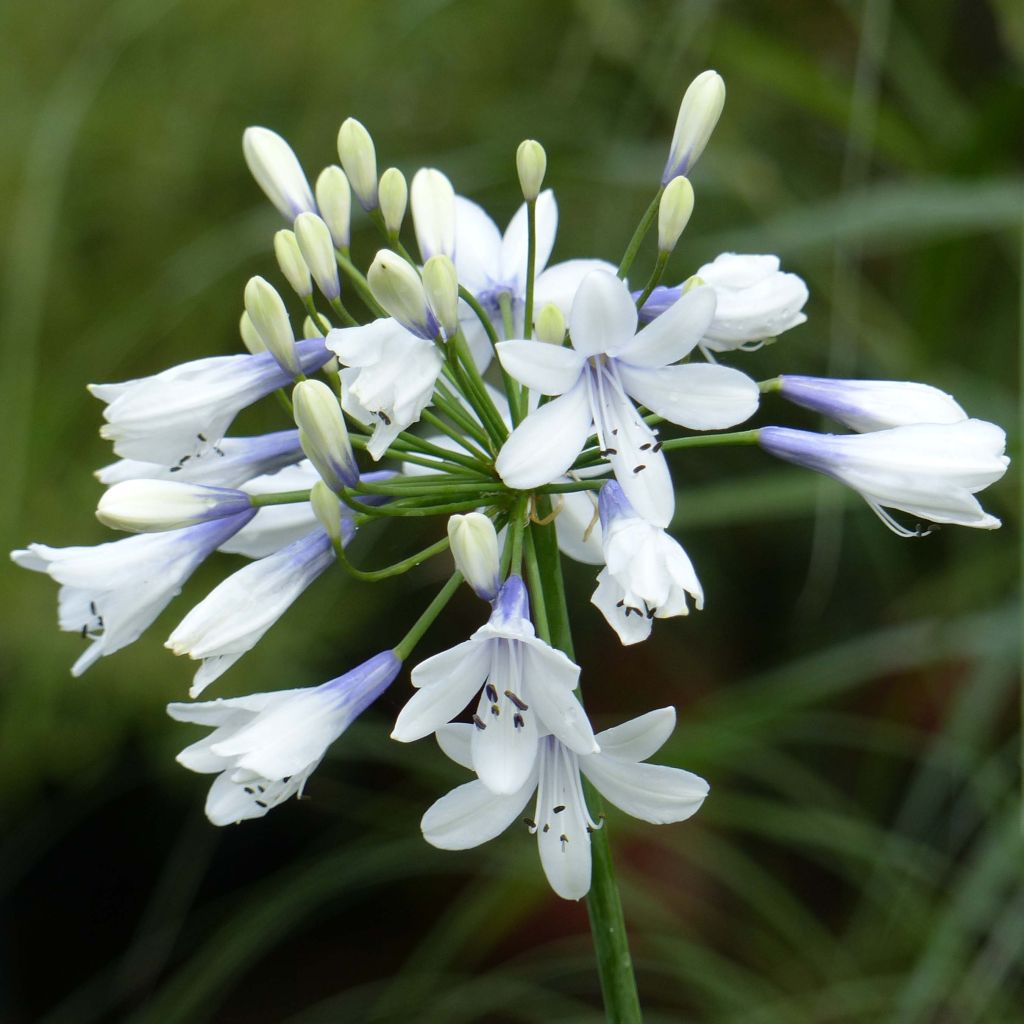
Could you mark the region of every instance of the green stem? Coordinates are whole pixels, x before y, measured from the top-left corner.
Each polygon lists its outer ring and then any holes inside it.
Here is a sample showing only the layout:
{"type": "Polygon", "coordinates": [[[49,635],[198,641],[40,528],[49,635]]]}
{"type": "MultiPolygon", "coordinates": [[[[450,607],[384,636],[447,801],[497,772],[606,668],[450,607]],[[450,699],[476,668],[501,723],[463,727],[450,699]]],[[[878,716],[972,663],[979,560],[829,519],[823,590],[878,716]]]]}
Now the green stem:
{"type": "Polygon", "coordinates": [[[744,431],[716,434],[696,435],[688,437],[670,439],[662,444],[662,450],[674,450],[695,447],[707,447],[721,445],[754,445],[758,444],[760,430],[755,429],[744,431]]]}
{"type": "Polygon", "coordinates": [[[365,277],[345,253],[340,250],[335,251],[336,260],[341,270],[352,283],[363,302],[375,317],[388,317],[387,313],[374,297],[365,277]]]}
{"type": "Polygon", "coordinates": [[[459,572],[455,572],[412,627],[403,639],[394,649],[395,655],[402,661],[406,660],[420,640],[448,603],[461,583],[463,578],[459,572]]]}
{"type": "Polygon", "coordinates": [[[488,393],[464,336],[460,330],[452,340],[452,347],[457,360],[456,368],[462,366],[466,397],[473,403],[474,407],[495,443],[500,446],[508,436],[508,429],[493,401],[488,393]]]}
{"type": "Polygon", "coordinates": [[[326,316],[320,313],[317,309],[312,295],[308,295],[303,300],[304,307],[315,325],[323,332],[325,338],[327,334],[333,326],[326,316]]]}
{"type": "MultiPolygon", "coordinates": [[[[470,455],[459,457],[458,461],[473,465],[477,469],[484,470],[491,460],[460,432],[457,428],[449,424],[428,409],[424,409],[421,414],[421,421],[430,424],[460,445],[470,455]]],[[[441,451],[448,451],[446,448],[441,451]]]]}
{"type": "Polygon", "coordinates": [[[407,558],[378,570],[361,570],[352,565],[342,544],[334,545],[339,562],[345,570],[358,579],[369,582],[374,582],[393,576],[402,574],[416,567],[426,560],[448,549],[449,542],[447,537],[407,558]]]}
{"type": "Polygon", "coordinates": [[[486,450],[490,444],[490,439],[479,421],[473,418],[471,408],[467,407],[463,401],[448,385],[445,380],[439,378],[435,385],[434,405],[457,425],[462,427],[470,437],[486,450]]]}
{"type": "Polygon", "coordinates": [[[359,322],[351,315],[339,296],[334,299],[329,301],[332,308],[338,314],[342,321],[347,326],[359,326],[359,322]]]}
{"type": "Polygon", "coordinates": [[[254,494],[249,496],[250,504],[254,507],[260,507],[284,504],[298,503],[310,501],[310,490],[298,490],[294,491],[262,494],[254,494]]]}
{"type": "Polygon", "coordinates": [[[643,241],[658,212],[661,198],[664,191],[664,185],[657,192],[654,198],[641,219],[628,245],[618,270],[618,276],[624,279],[628,273],[643,241]]]}
{"type": "Polygon", "coordinates": [[[761,394],[781,391],[782,387],[782,376],[758,382],[758,387],[761,394]]]}
{"type": "MultiPolygon", "coordinates": [[[[524,415],[524,411],[528,404],[526,389],[521,387],[508,373],[501,365],[503,382],[508,400],[513,426],[517,426],[521,421],[524,415]]],[[[511,294],[504,292],[499,297],[499,305],[502,313],[503,329],[506,339],[514,338],[515,333],[511,294]]],[[[525,335],[529,339],[529,332],[525,335]]]]}
{"type": "Polygon", "coordinates": [[[408,499],[409,504],[399,501],[380,506],[372,506],[359,501],[351,492],[345,491],[342,500],[351,508],[373,518],[402,517],[426,517],[452,514],[473,511],[483,503],[480,499],[465,500],[441,504],[421,503],[425,499],[408,499]]]}
{"type": "Polygon", "coordinates": [[[536,199],[527,201],[528,242],[524,318],[524,332],[523,337],[528,340],[532,338],[532,328],[534,297],[534,283],[536,259],[536,199]]]}
{"type": "Polygon", "coordinates": [[[636,306],[637,310],[641,310],[650,295],[661,280],[668,263],[671,254],[669,252],[659,251],[655,267],[642,292],[636,302],[636,306]]]}

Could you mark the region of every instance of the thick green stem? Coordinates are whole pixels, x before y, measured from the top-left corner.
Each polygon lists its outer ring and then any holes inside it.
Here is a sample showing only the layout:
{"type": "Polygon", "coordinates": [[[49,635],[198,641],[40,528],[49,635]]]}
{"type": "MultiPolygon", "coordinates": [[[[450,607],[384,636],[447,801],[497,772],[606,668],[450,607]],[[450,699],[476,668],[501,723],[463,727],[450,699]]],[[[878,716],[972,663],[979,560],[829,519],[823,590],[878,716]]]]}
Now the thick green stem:
{"type": "Polygon", "coordinates": [[[463,578],[460,573],[455,572],[399,644],[395,646],[394,652],[401,661],[406,660],[416,645],[432,624],[450,600],[461,583],[463,578]]]}
{"type": "Polygon", "coordinates": [[[536,252],[536,199],[527,200],[528,243],[524,318],[524,332],[523,337],[528,340],[532,338],[536,252]]]}
{"type": "Polygon", "coordinates": [[[663,443],[662,450],[675,450],[684,448],[703,447],[722,445],[758,445],[759,430],[754,429],[745,431],[715,434],[696,435],[689,437],[671,439],[663,443]]]}
{"type": "Polygon", "coordinates": [[[283,504],[299,503],[309,501],[310,495],[310,490],[298,490],[294,491],[261,494],[254,494],[249,496],[250,504],[254,507],[259,507],[283,504]]]}
{"type": "Polygon", "coordinates": [[[646,235],[658,212],[661,198],[665,186],[661,186],[640,221],[628,245],[618,270],[618,276],[624,279],[628,273],[646,235]]]}
{"type": "MultiPolygon", "coordinates": [[[[609,1024],[641,1024],[642,1016],[619,891],[617,885],[606,826],[591,833],[592,879],[587,904],[606,1014],[609,1024]]],[[[531,522],[527,536],[528,563],[534,563],[534,574],[541,581],[537,585],[542,592],[541,612],[538,613],[534,582],[530,582],[535,617],[545,614],[545,629],[553,645],[574,659],[574,652],[555,526],[552,522],[543,526],[531,522]]],[[[588,805],[595,822],[603,818],[600,796],[586,783],[588,805]]],[[[549,498],[538,498],[538,515],[541,519],[550,514],[549,498]]],[[[538,634],[544,635],[538,621],[538,634]]]]}
{"type": "Polygon", "coordinates": [[[335,552],[339,562],[345,570],[358,579],[369,582],[374,582],[407,572],[421,564],[426,560],[448,549],[449,545],[448,537],[434,544],[407,558],[378,570],[361,570],[352,565],[342,544],[338,543],[334,545],[335,552]]]}

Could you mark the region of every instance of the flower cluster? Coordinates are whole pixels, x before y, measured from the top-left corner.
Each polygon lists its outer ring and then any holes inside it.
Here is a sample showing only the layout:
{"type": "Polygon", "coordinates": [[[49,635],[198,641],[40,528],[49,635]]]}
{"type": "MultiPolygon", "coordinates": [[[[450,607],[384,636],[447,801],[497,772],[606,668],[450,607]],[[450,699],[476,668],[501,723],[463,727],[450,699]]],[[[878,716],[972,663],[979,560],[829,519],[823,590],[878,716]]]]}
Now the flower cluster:
{"type": "Polygon", "coordinates": [[[526,825],[537,836],[543,869],[558,895],[579,900],[591,886],[591,834],[603,824],[595,792],[632,816],[654,823],[680,822],[699,809],[709,785],[691,772],[647,763],[674,729],[671,706],[596,733],[582,704],[562,580],[562,557],[598,567],[592,601],[625,646],[646,640],[655,622],[703,608],[704,590],[688,554],[673,535],[676,496],[668,454],[710,444],[744,444],[832,477],[856,491],[901,536],[921,532],[894,516],[987,528],[1000,525],[974,497],[1007,469],[1002,430],[968,416],[952,397],[923,384],[783,375],[760,383],[726,362],[805,322],[806,285],[771,255],[723,254],[671,287],[661,281],[695,206],[689,177],[724,107],[724,84],[709,70],[686,90],[660,187],[618,266],[595,257],[551,263],[559,217],[542,146],[529,139],[515,155],[523,203],[504,231],[438,169],[378,172],[374,141],[361,123],[349,118],[338,132],[339,166],[326,167],[311,186],[289,143],[266,127],[247,129],[244,156],[256,181],[287,223],[272,239],[278,266],[306,317],[297,333],[282,293],[260,276],[247,282],[240,331],[247,353],[198,359],[145,378],[89,388],[104,405],[102,433],[120,459],[96,473],[106,489],[96,511],[103,524],[134,535],[90,548],[31,545],[13,560],[59,582],[59,624],[89,644],[71,669],[76,675],[140,637],[205,558],[220,550],[250,559],[183,616],[165,646],[199,663],[189,695],[195,698],[245,655],[319,576],[334,566],[367,583],[404,572],[450,549],[456,572],[402,640],[328,683],[236,698],[170,704],[172,718],[212,728],[177,758],[187,769],[214,775],[206,810],[215,825],[256,818],[302,790],[331,744],[395,679],[426,631],[464,580],[488,606],[486,620],[460,645],[419,662],[410,672],[414,692],[394,723],[392,738],[409,743],[433,735],[446,755],[475,776],[428,808],[421,823],[426,841],[445,849],[469,848],[498,835],[536,798],[526,825]],[[388,567],[354,566],[347,549],[357,532],[411,517],[442,519],[437,542],[388,567]],[[828,417],[853,432],[833,435],[772,425],[722,433],[749,420],[769,393],[828,417]],[[255,437],[226,437],[237,412],[275,394],[290,417],[285,429],[255,437]],[[364,273],[351,250],[352,197],[383,240],[364,273]],[[634,257],[657,220],[655,269],[644,283],[628,281],[634,257]],[[408,210],[416,254],[401,240],[408,210]]]}

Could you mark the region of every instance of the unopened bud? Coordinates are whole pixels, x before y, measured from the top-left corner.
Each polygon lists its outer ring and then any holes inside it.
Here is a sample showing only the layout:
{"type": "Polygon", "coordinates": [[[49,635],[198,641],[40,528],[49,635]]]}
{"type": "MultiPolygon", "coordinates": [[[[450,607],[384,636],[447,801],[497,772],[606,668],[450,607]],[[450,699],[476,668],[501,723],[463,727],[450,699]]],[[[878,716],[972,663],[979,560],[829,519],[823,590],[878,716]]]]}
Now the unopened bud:
{"type": "Polygon", "coordinates": [[[342,508],[340,500],[335,492],[330,489],[321,479],[313,484],[310,494],[310,503],[315,516],[333,543],[340,543],[342,536],[342,508]]]}
{"type": "Polygon", "coordinates": [[[424,262],[434,255],[442,254],[453,258],[455,246],[455,195],[450,180],[439,170],[432,168],[421,168],[413,177],[411,195],[412,213],[418,248],[424,262]]]}
{"type": "Polygon", "coordinates": [[[473,512],[468,514],[450,516],[448,523],[448,535],[456,567],[473,590],[484,600],[493,600],[497,594],[500,583],[499,577],[500,569],[497,535],[492,521],[481,513],[473,512]]]}
{"type": "Polygon", "coordinates": [[[308,315],[304,318],[302,329],[302,335],[304,339],[307,339],[325,336],[323,332],[313,318],[308,315]]]}
{"type": "Polygon", "coordinates": [[[381,176],[379,186],[379,205],[388,235],[394,237],[399,234],[408,203],[408,188],[405,177],[399,169],[393,167],[387,169],[381,176]]]}
{"type": "Polygon", "coordinates": [[[274,233],[274,249],[280,270],[296,294],[303,299],[312,295],[312,284],[309,270],[303,258],[294,232],[286,229],[274,233]]]}
{"type": "Polygon", "coordinates": [[[694,204],[694,195],[692,186],[685,176],[676,176],[665,188],[659,205],[658,222],[658,247],[661,252],[670,253],[675,247],[691,216],[694,204]]]}
{"type": "Polygon", "coordinates": [[[428,304],[431,310],[448,338],[453,337],[459,329],[458,310],[458,282],[456,269],[451,259],[447,255],[440,254],[431,257],[424,266],[422,274],[422,281],[428,304]]]}
{"type": "Polygon", "coordinates": [[[428,307],[422,282],[416,270],[400,257],[388,250],[380,250],[367,272],[368,283],[375,298],[391,316],[410,331],[424,338],[431,339],[437,335],[437,325],[428,307]]]}
{"type": "Polygon", "coordinates": [[[535,335],[538,340],[552,344],[561,345],[565,339],[566,329],[566,322],[564,316],[559,307],[549,302],[539,312],[535,318],[535,335]]]}
{"type": "Polygon", "coordinates": [[[239,329],[242,341],[246,349],[252,354],[258,354],[266,351],[266,347],[247,312],[243,312],[240,318],[239,329]]]}
{"type": "Polygon", "coordinates": [[[247,284],[244,294],[245,309],[264,345],[284,370],[294,376],[301,372],[295,349],[295,341],[286,308],[278,292],[263,277],[255,276],[247,284]]]}
{"type": "Polygon", "coordinates": [[[353,118],[348,118],[340,127],[337,141],[339,157],[352,189],[363,208],[368,211],[378,207],[378,189],[375,147],[370,134],[360,122],[353,118]]]}
{"type": "Polygon", "coordinates": [[[545,150],[541,144],[534,140],[526,140],[519,144],[516,155],[516,164],[520,185],[524,198],[528,201],[536,200],[542,186],[546,170],[547,159],[545,150]]]}
{"type": "Polygon", "coordinates": [[[358,483],[359,475],[347,429],[338,399],[329,386],[317,380],[304,380],[294,386],[292,394],[294,418],[299,430],[299,440],[304,453],[317,470],[325,484],[335,492],[346,486],[353,486],[358,483]]]}
{"type": "Polygon", "coordinates": [[[295,220],[295,235],[303,258],[320,290],[329,301],[333,301],[340,296],[340,285],[333,241],[328,226],[318,215],[310,213],[303,213],[295,220]]]}
{"type": "Polygon", "coordinates": [[[316,199],[321,216],[329,228],[335,247],[346,250],[350,244],[351,202],[351,187],[347,177],[342,169],[334,164],[324,169],[319,176],[316,183],[316,199]]]}
{"type": "Polygon", "coordinates": [[[249,495],[239,490],[162,480],[138,479],[116,483],[105,492],[98,505],[96,515],[100,522],[111,528],[132,532],[156,532],[179,529],[247,511],[252,507],[249,495]]]}
{"type": "Polygon", "coordinates": [[[303,169],[291,147],[279,134],[262,127],[248,127],[243,134],[243,154],[250,171],[258,184],[273,204],[290,223],[301,212],[317,209],[303,169]]]}
{"type": "Polygon", "coordinates": [[[666,185],[674,178],[688,173],[702,153],[723,109],[726,91],[724,81],[716,71],[708,70],[697,76],[687,89],[680,106],[669,155],[662,177],[662,184],[666,185]]]}

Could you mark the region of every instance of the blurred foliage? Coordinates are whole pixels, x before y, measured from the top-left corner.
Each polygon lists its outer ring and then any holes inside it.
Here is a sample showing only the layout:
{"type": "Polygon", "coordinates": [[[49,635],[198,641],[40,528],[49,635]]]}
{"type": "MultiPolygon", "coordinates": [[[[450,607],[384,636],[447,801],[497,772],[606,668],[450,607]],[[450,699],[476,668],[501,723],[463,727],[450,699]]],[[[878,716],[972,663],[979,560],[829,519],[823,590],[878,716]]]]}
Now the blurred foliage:
{"type": "MultiPolygon", "coordinates": [[[[677,280],[723,249],[776,252],[811,284],[810,323],[758,353],[733,359],[759,377],[785,370],[926,380],[954,393],[972,414],[1007,425],[1017,455],[1016,355],[1021,296],[1024,9],[1017,0],[840,0],[792,5],[664,0],[307,2],[288,5],[259,0],[12,0],[0,8],[0,226],[7,244],[0,286],[5,475],[0,531],[7,549],[35,539],[58,545],[106,539],[90,513],[99,491],[89,472],[110,459],[83,383],[147,374],[186,359],[233,350],[245,278],[275,271],[268,243],[278,223],[247,175],[238,144],[244,125],[261,122],[287,135],[310,172],[334,160],[333,134],[344,115],[358,115],[374,133],[382,166],[435,164],[503,219],[517,206],[512,154],[523,136],[543,140],[562,215],[556,256],[618,256],[653,188],[685,83],[703,67],[716,66],[730,86],[726,114],[694,176],[698,207],[671,269],[677,280]]],[[[925,541],[900,541],[838,488],[740,451],[679,457],[679,530],[710,595],[703,614],[660,624],[649,644],[623,652],[588,603],[590,575],[571,576],[588,706],[603,724],[671,701],[682,723],[664,757],[710,778],[713,795],[693,822],[661,830],[610,819],[649,1021],[996,1023],[1022,1019],[1024,928],[1018,765],[1017,469],[985,496],[1003,531],[942,530],[925,541]]],[[[0,1016],[5,1022],[394,1021],[600,1020],[584,910],[547,894],[530,840],[515,833],[468,854],[438,854],[417,836],[419,813],[459,775],[429,743],[406,748],[384,741],[402,684],[352,729],[310,785],[311,801],[284,806],[262,822],[217,832],[199,819],[204,783],[172,763],[187,736],[162,713],[191,675],[159,642],[230,564],[207,565],[149,636],[75,681],[66,675],[77,641],[54,631],[54,588],[40,577],[4,570],[0,707],[5,920],[0,1016]]],[[[357,596],[343,579],[324,579],[224,681],[222,695],[318,682],[392,641],[429,595],[437,577],[427,570],[357,596]]],[[[479,622],[480,607],[466,596],[426,643],[436,651],[479,622]]],[[[240,430],[278,424],[271,408],[246,414],[240,430]]],[[[814,422],[767,402],[761,421],[814,422]]],[[[357,232],[354,249],[368,259],[376,240],[357,232]]]]}

